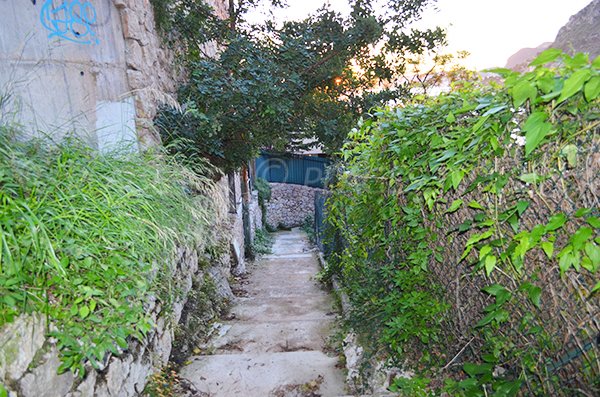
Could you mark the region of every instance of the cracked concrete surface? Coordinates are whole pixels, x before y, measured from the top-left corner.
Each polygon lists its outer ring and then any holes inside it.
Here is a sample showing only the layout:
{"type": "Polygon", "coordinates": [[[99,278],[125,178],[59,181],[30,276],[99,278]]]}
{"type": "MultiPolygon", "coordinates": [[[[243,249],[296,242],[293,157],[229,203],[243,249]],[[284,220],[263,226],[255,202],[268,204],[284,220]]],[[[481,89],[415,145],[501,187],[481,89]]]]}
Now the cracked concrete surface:
{"type": "Polygon", "coordinates": [[[260,258],[254,265],[232,309],[231,319],[222,325],[220,333],[200,350],[212,354],[193,356],[190,363],[181,369],[181,376],[190,380],[203,395],[218,397],[244,396],[249,397],[331,397],[345,395],[344,375],[338,367],[338,357],[325,354],[324,348],[335,319],[332,297],[313,279],[319,268],[315,252],[311,252],[304,233],[298,230],[276,233],[272,254],[260,258]]]}

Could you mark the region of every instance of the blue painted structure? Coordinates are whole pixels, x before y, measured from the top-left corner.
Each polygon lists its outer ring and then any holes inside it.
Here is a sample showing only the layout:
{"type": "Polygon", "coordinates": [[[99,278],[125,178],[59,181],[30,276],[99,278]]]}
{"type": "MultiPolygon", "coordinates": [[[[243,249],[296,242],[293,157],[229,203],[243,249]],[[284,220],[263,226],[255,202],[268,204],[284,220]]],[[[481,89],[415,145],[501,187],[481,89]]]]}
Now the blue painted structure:
{"type": "Polygon", "coordinates": [[[261,156],[256,159],[256,176],[264,179],[269,182],[297,184],[311,187],[324,188],[323,180],[325,176],[326,167],[332,162],[328,159],[314,156],[310,156],[287,154],[281,154],[262,152],[261,156]]]}

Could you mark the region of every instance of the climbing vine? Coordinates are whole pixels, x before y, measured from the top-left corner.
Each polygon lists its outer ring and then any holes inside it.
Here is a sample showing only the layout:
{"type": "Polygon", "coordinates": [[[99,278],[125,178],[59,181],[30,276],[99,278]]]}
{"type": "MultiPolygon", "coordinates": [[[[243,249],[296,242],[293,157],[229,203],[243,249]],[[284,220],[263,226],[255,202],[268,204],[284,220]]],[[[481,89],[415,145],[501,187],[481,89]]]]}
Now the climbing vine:
{"type": "MultiPolygon", "coordinates": [[[[440,364],[423,376],[446,380],[445,390],[454,395],[573,395],[577,389],[598,392],[600,368],[597,342],[600,253],[598,198],[600,107],[600,58],[590,62],[585,54],[569,56],[550,48],[532,62],[530,72],[518,73],[504,69],[495,70],[505,81],[500,89],[465,83],[461,89],[405,107],[377,110],[352,131],[342,153],[344,162],[329,205],[329,221],[344,241],[344,249],[333,256],[330,270],[340,275],[364,325],[378,324],[376,344],[387,349],[389,356],[399,362],[406,358],[440,364]]],[[[421,377],[412,382],[398,381],[394,388],[400,391],[435,388],[421,377]]]]}

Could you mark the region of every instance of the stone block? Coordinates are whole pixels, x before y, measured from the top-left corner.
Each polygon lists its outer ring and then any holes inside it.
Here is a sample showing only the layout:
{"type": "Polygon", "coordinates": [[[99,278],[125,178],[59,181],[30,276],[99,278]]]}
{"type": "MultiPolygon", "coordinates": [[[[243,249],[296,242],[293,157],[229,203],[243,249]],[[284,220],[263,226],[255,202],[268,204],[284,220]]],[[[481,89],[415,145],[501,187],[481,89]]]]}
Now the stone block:
{"type": "Polygon", "coordinates": [[[124,38],[129,39],[138,39],[145,34],[140,23],[138,16],[133,10],[129,9],[123,9],[121,12],[121,20],[123,31],[124,38]]]}
{"type": "Polygon", "coordinates": [[[38,314],[20,316],[12,323],[5,325],[0,331],[0,383],[5,379],[11,379],[16,380],[22,377],[38,351],[43,345],[45,341],[46,323],[45,317],[38,314]]]}
{"type": "Polygon", "coordinates": [[[142,70],[144,60],[143,59],[143,53],[142,48],[140,44],[137,40],[131,40],[131,39],[127,41],[126,59],[126,63],[129,68],[136,70],[142,70]]]}
{"type": "Polygon", "coordinates": [[[40,365],[34,368],[20,380],[21,397],[61,397],[66,395],[74,384],[75,376],[72,372],[68,371],[60,375],[56,373],[61,363],[55,348],[44,354],[44,362],[40,365]]]}
{"type": "Polygon", "coordinates": [[[127,72],[127,76],[129,85],[132,90],[136,90],[145,88],[147,86],[146,83],[146,78],[142,72],[137,70],[132,69],[128,69],[127,72]]]}
{"type": "Polygon", "coordinates": [[[106,377],[106,384],[109,395],[116,397],[117,396],[122,396],[121,390],[129,375],[131,364],[133,360],[132,355],[128,354],[121,358],[114,357],[111,359],[106,377]]]}

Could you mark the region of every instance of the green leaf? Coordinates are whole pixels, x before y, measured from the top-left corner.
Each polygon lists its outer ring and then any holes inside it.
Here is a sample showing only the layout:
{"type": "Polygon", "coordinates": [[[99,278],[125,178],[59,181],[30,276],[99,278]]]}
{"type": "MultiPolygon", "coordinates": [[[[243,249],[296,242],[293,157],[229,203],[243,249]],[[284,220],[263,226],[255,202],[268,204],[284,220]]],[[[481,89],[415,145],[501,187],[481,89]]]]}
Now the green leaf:
{"type": "Polygon", "coordinates": [[[476,377],[477,375],[490,374],[492,373],[494,367],[493,363],[476,364],[472,363],[464,363],[463,369],[468,375],[472,377],[476,377]]]}
{"type": "Polygon", "coordinates": [[[486,245],[482,247],[479,252],[479,258],[480,260],[487,256],[492,250],[491,246],[487,245],[486,245]]]}
{"type": "Polygon", "coordinates": [[[415,190],[418,190],[425,186],[431,179],[432,178],[421,177],[412,182],[408,187],[406,187],[404,191],[407,192],[415,190]]]}
{"type": "Polygon", "coordinates": [[[447,116],[445,120],[446,122],[450,124],[455,122],[456,120],[456,119],[453,113],[451,111],[447,116]]]}
{"type": "Polygon", "coordinates": [[[8,397],[8,392],[5,388],[3,384],[0,383],[0,397],[8,397]]]}
{"type": "Polygon", "coordinates": [[[554,61],[564,53],[559,49],[553,48],[549,48],[538,55],[530,64],[530,66],[537,66],[545,64],[554,61]]]}
{"type": "Polygon", "coordinates": [[[489,118],[490,117],[488,114],[487,116],[483,116],[479,118],[479,119],[473,126],[472,131],[475,133],[481,129],[481,128],[486,122],[489,118]]]}
{"type": "Polygon", "coordinates": [[[566,223],[567,219],[566,215],[563,213],[557,213],[550,218],[548,223],[546,226],[546,232],[548,232],[556,230],[560,228],[566,223]]]}
{"type": "Polygon", "coordinates": [[[600,69],[600,56],[597,56],[592,63],[592,67],[598,69],[600,69]]]}
{"type": "Polygon", "coordinates": [[[489,277],[492,271],[493,271],[496,266],[497,260],[496,256],[492,255],[487,255],[489,256],[486,256],[484,265],[485,267],[486,275],[489,277]]]}
{"type": "Polygon", "coordinates": [[[509,317],[509,313],[505,310],[497,310],[489,313],[476,324],[475,327],[478,328],[482,327],[486,325],[495,320],[500,323],[506,321],[509,317]]]}
{"type": "Polygon", "coordinates": [[[531,114],[528,118],[523,127],[523,129],[526,133],[525,150],[527,156],[539,145],[552,129],[552,125],[546,122],[548,115],[542,111],[538,111],[531,114]]]}
{"type": "Polygon", "coordinates": [[[529,207],[530,203],[531,202],[527,201],[522,200],[524,201],[520,201],[516,204],[516,208],[519,216],[521,216],[525,210],[529,207]]]}
{"type": "Polygon", "coordinates": [[[591,69],[579,69],[572,74],[565,82],[559,98],[557,103],[560,103],[574,95],[582,89],[586,81],[590,80],[591,73],[591,69]]]}
{"type": "Polygon", "coordinates": [[[485,232],[480,234],[475,234],[470,237],[466,244],[467,246],[471,246],[476,243],[480,241],[484,240],[492,236],[493,234],[493,230],[489,230],[485,232]]]}
{"type": "Polygon", "coordinates": [[[578,151],[577,146],[576,146],[572,144],[568,144],[570,145],[566,145],[561,151],[561,154],[566,157],[569,167],[573,168],[576,166],[577,160],[577,155],[578,151]]]}
{"type": "Polygon", "coordinates": [[[477,202],[478,201],[472,200],[474,201],[469,202],[468,207],[475,209],[485,210],[484,209],[484,207],[477,202]]]}
{"type": "Polygon", "coordinates": [[[594,216],[587,218],[586,220],[589,225],[596,229],[599,229],[600,227],[600,219],[594,216]]]}
{"type": "Polygon", "coordinates": [[[120,337],[117,336],[115,339],[117,343],[120,348],[125,349],[128,347],[128,343],[127,342],[124,338],[120,337]]]}
{"type": "Polygon", "coordinates": [[[590,102],[596,98],[600,95],[600,76],[593,76],[586,84],[584,90],[584,95],[587,101],[590,102]]]}
{"type": "Polygon", "coordinates": [[[587,255],[590,259],[594,268],[597,268],[600,264],[600,247],[599,247],[594,243],[590,241],[585,244],[585,246],[584,250],[587,255]]]}
{"type": "Polygon", "coordinates": [[[79,310],[79,314],[81,318],[85,318],[89,315],[90,311],[88,307],[88,306],[83,305],[85,306],[81,306],[79,310]]]}
{"type": "Polygon", "coordinates": [[[532,82],[524,80],[518,83],[514,86],[512,92],[514,107],[517,108],[521,106],[529,98],[532,102],[536,98],[537,94],[537,89],[532,82]]]}
{"type": "Polygon", "coordinates": [[[496,296],[502,292],[506,291],[507,292],[509,291],[503,286],[499,284],[494,284],[489,286],[482,288],[482,292],[483,291],[489,294],[489,295],[496,296]]]}
{"type": "Polygon", "coordinates": [[[571,237],[571,243],[572,243],[575,250],[579,250],[583,247],[585,243],[592,235],[593,231],[591,228],[587,227],[580,227],[571,237]]]}
{"type": "Polygon", "coordinates": [[[497,382],[497,385],[495,385],[495,393],[492,395],[495,397],[512,397],[517,396],[522,386],[523,382],[521,379],[518,379],[513,381],[505,381],[497,382]]]}
{"type": "Polygon", "coordinates": [[[542,249],[549,259],[551,259],[553,254],[554,248],[554,244],[551,242],[545,241],[547,242],[543,242],[540,244],[542,249]]]}
{"type": "Polygon", "coordinates": [[[518,232],[519,224],[519,219],[516,213],[513,213],[507,220],[507,221],[515,233],[518,232]]]}
{"type": "Polygon", "coordinates": [[[528,282],[526,282],[521,285],[520,290],[521,290],[526,292],[528,297],[537,308],[540,308],[542,289],[539,287],[532,284],[528,282]]]}
{"type": "Polygon", "coordinates": [[[457,199],[455,200],[454,200],[446,212],[447,213],[452,213],[458,210],[463,203],[463,200],[461,199],[457,199]]]}
{"type": "MultiPolygon", "coordinates": [[[[489,109],[482,115],[484,116],[489,116],[497,113],[508,108],[508,106],[506,105],[500,105],[502,106],[497,106],[489,109]]],[[[537,91],[536,92],[537,94],[537,91]]]]}
{"type": "Polygon", "coordinates": [[[542,102],[546,103],[549,102],[560,95],[560,91],[556,92],[552,92],[547,94],[540,97],[542,101],[542,102]]]}
{"type": "Polygon", "coordinates": [[[450,175],[452,183],[453,188],[456,190],[458,187],[464,176],[464,172],[461,170],[455,170],[457,171],[453,171],[450,175]]]}
{"type": "Polygon", "coordinates": [[[592,289],[590,292],[590,294],[593,294],[600,290],[600,282],[598,282],[592,289]]]}
{"type": "Polygon", "coordinates": [[[580,258],[578,251],[574,251],[572,245],[566,245],[563,249],[558,255],[559,259],[559,267],[562,275],[563,274],[572,267],[578,267],[580,258]]]}
{"type": "Polygon", "coordinates": [[[587,208],[580,208],[575,212],[574,216],[579,218],[580,217],[587,215],[590,213],[591,213],[591,209],[587,208]]]}
{"type": "Polygon", "coordinates": [[[526,183],[536,183],[542,181],[545,177],[541,176],[534,172],[534,173],[523,174],[518,177],[518,179],[526,183]]]}

